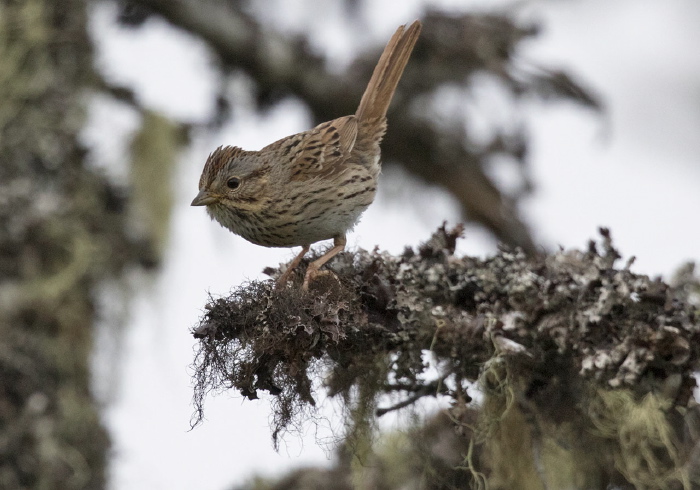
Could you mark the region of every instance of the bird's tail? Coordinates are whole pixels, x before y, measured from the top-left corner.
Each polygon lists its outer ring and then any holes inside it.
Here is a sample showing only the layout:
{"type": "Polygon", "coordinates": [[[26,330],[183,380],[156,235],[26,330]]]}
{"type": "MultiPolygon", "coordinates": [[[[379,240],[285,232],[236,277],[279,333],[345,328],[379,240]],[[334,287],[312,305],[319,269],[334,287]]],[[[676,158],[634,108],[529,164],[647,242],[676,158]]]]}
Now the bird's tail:
{"type": "Polygon", "coordinates": [[[416,20],[407,28],[401,25],[389,41],[380,58],[360,102],[356,115],[359,121],[383,117],[385,116],[395,91],[421,30],[421,22],[416,20]]]}

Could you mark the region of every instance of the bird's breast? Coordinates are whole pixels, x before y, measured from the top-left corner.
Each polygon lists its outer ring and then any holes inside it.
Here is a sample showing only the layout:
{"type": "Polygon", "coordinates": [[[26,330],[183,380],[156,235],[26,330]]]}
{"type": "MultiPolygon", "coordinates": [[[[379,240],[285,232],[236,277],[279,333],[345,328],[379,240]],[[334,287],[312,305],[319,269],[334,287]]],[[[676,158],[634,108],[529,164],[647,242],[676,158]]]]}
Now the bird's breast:
{"type": "Polygon", "coordinates": [[[335,180],[320,179],[288,185],[280,195],[266,199],[265,205],[255,210],[246,210],[218,203],[207,207],[210,216],[232,232],[255,244],[268,247],[286,247],[301,246],[343,235],[354,227],[361,215],[372,202],[376,193],[376,177],[366,172],[350,172],[339,174],[335,180]]]}

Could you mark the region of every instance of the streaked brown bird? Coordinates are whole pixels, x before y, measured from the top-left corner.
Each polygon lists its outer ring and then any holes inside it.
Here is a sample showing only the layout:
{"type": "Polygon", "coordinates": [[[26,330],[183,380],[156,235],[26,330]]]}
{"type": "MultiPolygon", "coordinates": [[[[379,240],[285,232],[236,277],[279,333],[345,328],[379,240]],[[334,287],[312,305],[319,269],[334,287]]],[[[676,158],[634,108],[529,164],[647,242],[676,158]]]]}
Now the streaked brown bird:
{"type": "Polygon", "coordinates": [[[308,266],[303,286],[305,290],[321,266],[345,248],[346,233],[354,227],[360,216],[374,200],[380,168],[380,145],[387,127],[386,114],[396,88],[421,30],[421,21],[415,21],[408,27],[399,27],[386,46],[373,73],[355,114],[338,118],[321,124],[312,129],[283,138],[257,151],[247,151],[231,146],[219,147],[208,157],[199,182],[199,192],[192,202],[192,206],[206,206],[209,215],[229,230],[253,243],[267,247],[285,247],[302,246],[301,250],[278,280],[278,285],[284,285],[313,243],[332,238],[335,246],[308,266]]]}

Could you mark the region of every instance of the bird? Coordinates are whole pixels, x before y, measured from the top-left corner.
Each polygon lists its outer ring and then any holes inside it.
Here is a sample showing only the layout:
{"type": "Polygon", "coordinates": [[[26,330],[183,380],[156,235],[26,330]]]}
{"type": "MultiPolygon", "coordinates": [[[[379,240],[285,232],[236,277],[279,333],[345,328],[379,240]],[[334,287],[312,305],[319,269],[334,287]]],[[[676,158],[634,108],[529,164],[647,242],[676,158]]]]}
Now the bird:
{"type": "Polygon", "coordinates": [[[302,247],[301,251],[291,262],[277,280],[277,286],[284,286],[313,243],[333,239],[333,247],[308,265],[302,288],[306,290],[323,265],[345,248],[349,231],[353,229],[362,214],[373,202],[381,169],[380,144],[387,129],[387,112],[395,91],[421,31],[421,22],[417,19],[409,26],[399,26],[383,50],[354,115],[343,116],[320,124],[313,128],[278,140],[257,151],[248,151],[236,146],[220,146],[208,156],[199,181],[199,191],[190,205],[205,206],[210,217],[228,230],[254,244],[266,247],[302,247]]]}

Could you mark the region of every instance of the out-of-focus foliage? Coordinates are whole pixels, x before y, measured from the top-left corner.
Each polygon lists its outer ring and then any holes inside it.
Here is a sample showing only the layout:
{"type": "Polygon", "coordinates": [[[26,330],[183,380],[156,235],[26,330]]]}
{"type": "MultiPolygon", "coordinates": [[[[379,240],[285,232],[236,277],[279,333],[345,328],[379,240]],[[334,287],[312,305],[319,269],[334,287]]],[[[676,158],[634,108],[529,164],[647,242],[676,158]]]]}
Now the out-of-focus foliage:
{"type": "Polygon", "coordinates": [[[60,1],[29,0],[0,2],[0,488],[103,488],[109,439],[99,419],[98,409],[90,391],[90,363],[96,314],[96,286],[106,279],[118,277],[127,265],[152,262],[150,247],[127,232],[126,195],[87,163],[86,151],[77,140],[83,126],[87,90],[93,86],[92,45],[86,31],[86,4],[77,0],[60,1]]]}

